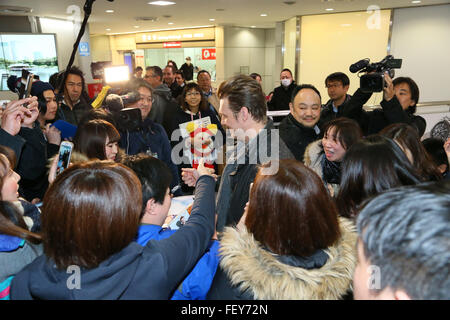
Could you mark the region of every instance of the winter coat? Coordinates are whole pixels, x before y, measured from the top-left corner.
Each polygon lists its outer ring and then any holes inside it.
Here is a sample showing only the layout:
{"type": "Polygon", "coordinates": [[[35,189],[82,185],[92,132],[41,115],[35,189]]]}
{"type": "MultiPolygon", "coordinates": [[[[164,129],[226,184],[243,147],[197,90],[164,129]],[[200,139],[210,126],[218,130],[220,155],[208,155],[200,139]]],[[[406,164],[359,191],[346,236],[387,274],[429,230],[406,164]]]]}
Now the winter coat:
{"type": "Polygon", "coordinates": [[[296,86],[297,86],[295,82],[294,81],[286,88],[281,85],[278,87],[274,89],[274,92],[271,101],[270,100],[267,104],[269,112],[270,111],[285,110],[289,110],[289,103],[291,102],[292,94],[296,86]]]}
{"type": "Polygon", "coordinates": [[[358,122],[365,136],[372,134],[376,134],[384,128],[395,123],[406,123],[416,127],[419,133],[419,136],[422,136],[426,127],[426,122],[424,118],[414,115],[409,109],[405,111],[395,95],[390,101],[383,100],[380,104],[382,109],[376,109],[372,111],[364,111],[363,106],[371,96],[371,93],[363,93],[359,88],[354,94],[348,103],[345,104],[342,114],[342,116],[353,119],[358,122]]]}
{"type": "Polygon", "coordinates": [[[173,162],[171,156],[172,149],[171,148],[170,143],[165,130],[160,124],[154,122],[147,117],[142,124],[141,129],[134,131],[120,132],[121,137],[118,145],[129,155],[134,155],[140,153],[146,153],[159,159],[167,165],[171,171],[172,175],[171,189],[176,188],[180,182],[177,166],[173,162]]]}
{"type": "Polygon", "coordinates": [[[178,285],[192,269],[207,248],[214,231],[215,214],[214,197],[214,179],[209,176],[201,176],[197,182],[195,199],[190,218],[184,227],[168,239],[159,241],[151,240],[144,247],[133,241],[122,250],[114,254],[102,262],[95,268],[80,268],[79,273],[80,280],[78,288],[72,279],[77,275],[74,270],[58,269],[53,261],[44,255],[40,256],[15,276],[11,284],[11,300],[21,300],[42,299],[54,300],[65,299],[73,300],[102,299],[110,300],[123,299],[169,299],[178,285]],[[74,287],[69,287],[67,283],[74,283],[74,287]]]}
{"type": "MultiPolygon", "coordinates": [[[[10,135],[8,132],[1,128],[0,129],[0,145],[2,145],[11,148],[14,152],[16,156],[16,159],[20,159],[23,147],[24,146],[26,141],[23,138],[18,135],[14,136],[10,135]]],[[[16,165],[17,167],[17,162],[16,165]]]]}
{"type": "Polygon", "coordinates": [[[322,159],[324,155],[322,144],[321,140],[318,140],[308,145],[306,149],[304,156],[304,164],[315,172],[321,178],[325,185],[331,196],[337,196],[339,189],[339,184],[329,183],[324,181],[322,165],[322,159]]]}
{"type": "Polygon", "coordinates": [[[33,128],[22,127],[19,134],[26,142],[22,150],[20,158],[18,158],[18,162],[16,170],[21,177],[19,184],[20,187],[19,192],[26,200],[31,201],[35,198],[43,199],[43,197],[48,187],[48,172],[47,165],[48,159],[58,153],[59,145],[51,144],[47,142],[42,131],[41,130],[38,122],[36,122],[33,128]]]}
{"type": "MultiPolygon", "coordinates": [[[[43,249],[41,244],[33,244],[25,240],[18,237],[2,234],[0,234],[0,300],[9,300],[10,296],[10,284],[15,275],[36,258],[42,254],[43,249]]],[[[24,220],[29,230],[33,232],[40,232],[40,211],[33,205],[22,200],[13,202],[14,205],[20,213],[24,216],[24,220]]]]}
{"type": "Polygon", "coordinates": [[[347,94],[345,100],[341,105],[337,106],[337,112],[334,111],[333,106],[333,101],[330,99],[326,104],[322,106],[321,114],[320,115],[319,126],[322,132],[324,127],[328,122],[337,118],[342,117],[343,111],[347,102],[350,101],[350,100],[352,96],[347,94]]]}
{"type": "Polygon", "coordinates": [[[86,98],[82,97],[79,99],[81,100],[76,103],[72,109],[67,105],[65,101],[62,102],[56,114],[55,120],[63,120],[72,124],[78,126],[80,121],[84,115],[93,109],[93,108],[89,101],[86,98]]]}
{"type": "Polygon", "coordinates": [[[334,300],[343,298],[352,288],[352,280],[357,258],[356,248],[357,234],[352,221],[340,217],[341,237],[336,244],[324,250],[319,251],[308,259],[292,256],[278,256],[265,249],[246,229],[240,230],[228,227],[223,233],[220,242],[219,252],[221,260],[207,299],[216,300],[254,299],[259,300],[334,300]],[[325,260],[320,256],[325,252],[325,260]]]}
{"type": "Polygon", "coordinates": [[[164,122],[166,121],[165,117],[170,116],[171,112],[174,110],[177,105],[176,101],[172,96],[171,89],[164,83],[153,89],[152,95],[153,99],[152,107],[148,116],[151,120],[166,127],[164,122]]]}
{"type": "MultiPolygon", "coordinates": [[[[178,287],[170,300],[204,300],[209,289],[217,269],[219,260],[218,253],[219,244],[217,240],[211,240],[206,250],[206,251],[189,274],[178,287]]],[[[135,241],[141,245],[145,246],[150,240],[160,240],[168,238],[174,234],[177,230],[164,229],[158,225],[141,225],[138,230],[138,234],[135,241]]]]}
{"type": "Polygon", "coordinates": [[[292,114],[288,114],[281,122],[279,126],[280,137],[281,137],[297,160],[302,161],[303,163],[304,154],[306,149],[309,144],[317,140],[320,136],[320,130],[318,126],[311,128],[306,127],[301,124],[294,118],[292,114]]]}

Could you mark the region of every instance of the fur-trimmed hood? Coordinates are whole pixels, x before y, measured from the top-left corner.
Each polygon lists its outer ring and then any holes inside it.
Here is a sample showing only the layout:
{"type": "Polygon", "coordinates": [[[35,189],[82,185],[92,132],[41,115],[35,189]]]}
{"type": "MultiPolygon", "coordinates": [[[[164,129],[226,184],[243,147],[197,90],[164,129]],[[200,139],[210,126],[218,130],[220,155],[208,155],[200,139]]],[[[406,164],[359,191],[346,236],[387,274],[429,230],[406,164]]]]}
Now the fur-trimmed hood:
{"type": "MultiPolygon", "coordinates": [[[[323,180],[323,172],[321,160],[322,160],[323,152],[322,141],[321,139],[313,142],[309,144],[305,151],[304,156],[304,164],[311,169],[323,180]]],[[[336,197],[339,191],[340,185],[331,183],[326,183],[327,189],[332,197],[336,197]]]]}
{"type": "Polygon", "coordinates": [[[321,157],[323,154],[322,140],[320,139],[309,144],[306,149],[304,155],[304,165],[310,168],[314,171],[321,177],[322,177],[321,157]]]}
{"type": "Polygon", "coordinates": [[[313,269],[307,269],[290,266],[279,261],[275,255],[264,249],[260,245],[246,229],[242,230],[227,227],[222,235],[219,252],[221,257],[220,265],[233,286],[238,287],[241,292],[248,290],[257,300],[327,300],[340,299],[351,289],[353,273],[356,263],[356,244],[357,236],[354,225],[350,220],[340,217],[341,237],[336,244],[325,250],[328,256],[328,260],[321,268],[313,269]]]}

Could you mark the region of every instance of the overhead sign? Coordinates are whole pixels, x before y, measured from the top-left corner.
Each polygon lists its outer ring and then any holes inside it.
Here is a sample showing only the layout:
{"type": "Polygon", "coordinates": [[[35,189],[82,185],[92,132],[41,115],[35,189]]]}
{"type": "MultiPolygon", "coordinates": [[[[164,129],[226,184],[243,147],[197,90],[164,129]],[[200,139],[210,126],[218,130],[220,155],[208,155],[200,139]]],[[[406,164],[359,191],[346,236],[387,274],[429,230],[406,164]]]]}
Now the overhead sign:
{"type": "Polygon", "coordinates": [[[215,40],[215,27],[209,27],[207,28],[184,29],[176,30],[159,31],[144,33],[140,33],[136,34],[136,43],[158,43],[169,42],[192,41],[200,41],[215,40]]]}
{"type": "Polygon", "coordinates": [[[82,56],[89,56],[90,54],[89,43],[87,42],[80,42],[79,45],[79,55],[82,56]]]}
{"type": "Polygon", "coordinates": [[[164,48],[181,48],[181,42],[165,42],[163,45],[164,48]]]}
{"type": "Polygon", "coordinates": [[[202,60],[215,60],[216,58],[216,49],[214,48],[208,48],[206,49],[202,49],[202,60]]]}

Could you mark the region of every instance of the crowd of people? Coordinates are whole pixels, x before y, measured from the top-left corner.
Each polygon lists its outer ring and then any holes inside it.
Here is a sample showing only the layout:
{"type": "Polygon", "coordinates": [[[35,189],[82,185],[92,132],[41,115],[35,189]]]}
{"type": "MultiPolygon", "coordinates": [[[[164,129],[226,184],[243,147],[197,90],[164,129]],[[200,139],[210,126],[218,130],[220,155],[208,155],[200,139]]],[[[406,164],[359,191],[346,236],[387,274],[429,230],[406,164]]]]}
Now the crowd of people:
{"type": "Polygon", "coordinates": [[[347,93],[351,82],[343,72],[332,73],[324,80],[330,100],[323,104],[319,90],[311,84],[296,84],[289,69],[281,70],[280,85],[268,97],[263,93],[260,74],[234,76],[213,89],[209,72],[201,69],[194,82],[192,65],[188,56],[180,69],[170,59],[164,69],[158,66],[138,67],[129,83],[109,93],[98,108],[92,107],[82,71],[76,67],[52,76],[48,82],[34,81],[30,96],[10,102],[2,111],[0,137],[0,299],[171,299],[175,300],[376,299],[450,299],[449,253],[450,225],[450,123],[448,117],[443,119],[425,134],[426,120],[415,114],[420,89],[410,77],[385,77],[386,84],[380,109],[366,111],[363,107],[372,94],[358,89],[352,96],[347,93]],[[194,195],[189,218],[177,231],[164,226],[173,196],[194,195]],[[59,148],[64,139],[73,143],[69,167],[57,174],[59,148]],[[278,125],[266,114],[269,110],[290,110],[278,125]],[[76,132],[69,137],[58,121],[75,127],[76,132]],[[59,87],[63,88],[61,102],[56,99],[59,87]]]}

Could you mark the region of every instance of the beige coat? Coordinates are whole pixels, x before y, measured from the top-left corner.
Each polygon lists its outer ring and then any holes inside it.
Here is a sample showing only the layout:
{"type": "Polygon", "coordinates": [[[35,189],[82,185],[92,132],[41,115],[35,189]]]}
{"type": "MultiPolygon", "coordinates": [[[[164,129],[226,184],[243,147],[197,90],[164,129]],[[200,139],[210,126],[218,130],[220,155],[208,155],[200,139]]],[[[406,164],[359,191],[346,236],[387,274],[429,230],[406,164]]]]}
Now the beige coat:
{"type": "Polygon", "coordinates": [[[246,230],[238,230],[228,226],[223,233],[220,243],[221,267],[226,273],[232,285],[238,287],[241,292],[248,290],[252,293],[255,299],[270,300],[289,300],[294,299],[317,300],[341,299],[352,287],[352,279],[356,262],[356,244],[357,236],[354,225],[351,221],[340,217],[341,239],[333,246],[325,250],[329,257],[326,263],[321,268],[309,270],[284,264],[277,260],[273,254],[263,249],[258,241],[246,230]]]}

